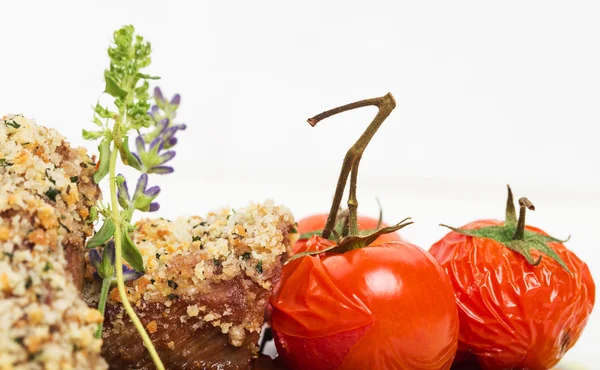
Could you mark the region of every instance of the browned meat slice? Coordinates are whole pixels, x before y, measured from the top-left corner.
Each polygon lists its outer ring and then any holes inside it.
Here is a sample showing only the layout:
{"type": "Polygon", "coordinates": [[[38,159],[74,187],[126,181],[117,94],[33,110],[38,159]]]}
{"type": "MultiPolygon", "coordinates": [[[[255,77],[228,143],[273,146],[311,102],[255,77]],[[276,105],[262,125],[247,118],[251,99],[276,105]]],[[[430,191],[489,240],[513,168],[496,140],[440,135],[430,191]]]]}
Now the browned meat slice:
{"type": "Polygon", "coordinates": [[[86,222],[91,207],[101,194],[91,178],[94,165],[83,149],[72,149],[56,131],[40,126],[20,115],[0,117],[0,369],[106,369],[107,365],[100,355],[101,341],[92,337],[102,317],[98,311],[89,308],[81,298],[77,287],[83,283],[83,247],[85,238],[92,233],[92,226],[86,222]]]}
{"type": "MultiPolygon", "coordinates": [[[[257,357],[259,336],[264,320],[264,312],[272,289],[279,279],[281,267],[281,256],[290,249],[290,233],[294,224],[292,216],[287,209],[266,202],[262,204],[254,204],[237,211],[226,209],[210,214],[204,219],[198,217],[182,218],[172,222],[165,220],[144,220],[137,223],[133,239],[143,255],[147,274],[127,286],[129,298],[155,345],[166,367],[170,369],[250,369],[252,358],[257,357]]],[[[109,295],[104,335],[105,343],[102,352],[112,369],[152,369],[153,365],[136,331],[121,306],[116,288],[109,295]]],[[[89,296],[97,297],[99,283],[90,284],[89,296]]]]}

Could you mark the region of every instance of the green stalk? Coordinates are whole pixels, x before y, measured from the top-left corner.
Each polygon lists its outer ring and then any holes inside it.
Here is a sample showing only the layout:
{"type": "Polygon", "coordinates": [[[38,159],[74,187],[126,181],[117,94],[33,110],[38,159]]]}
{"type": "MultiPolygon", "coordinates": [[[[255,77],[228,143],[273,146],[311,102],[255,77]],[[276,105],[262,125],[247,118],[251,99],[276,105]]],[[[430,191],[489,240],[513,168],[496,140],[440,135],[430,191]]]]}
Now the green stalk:
{"type": "Polygon", "coordinates": [[[359,235],[358,216],[357,184],[358,176],[358,169],[361,156],[362,155],[358,155],[355,159],[354,163],[351,169],[350,180],[350,188],[348,202],[347,202],[349,213],[349,235],[359,235]]]}
{"type": "MultiPolygon", "coordinates": [[[[108,295],[111,283],[111,279],[106,278],[103,279],[101,291],[99,300],[98,309],[104,318],[105,313],[105,309],[108,295]]],[[[97,331],[95,335],[96,338],[101,338],[103,327],[103,322],[98,325],[97,331]]]]}
{"type": "Polygon", "coordinates": [[[123,305],[128,315],[142,338],[143,342],[151,356],[158,370],[165,370],[164,366],[152,342],[143,325],[130,304],[125,289],[122,267],[122,245],[121,222],[119,208],[117,199],[116,182],[116,162],[119,154],[118,150],[113,150],[110,159],[109,180],[112,211],[112,218],[115,225],[117,225],[117,231],[114,235],[115,249],[115,267],[117,279],[117,285],[120,298],[123,305]]]}
{"type": "Polygon", "coordinates": [[[378,108],[378,113],[358,140],[348,151],[344,159],[333,201],[325,227],[322,234],[324,238],[328,239],[334,229],[338,211],[350,172],[354,169],[354,173],[351,179],[350,197],[348,203],[350,215],[350,234],[358,233],[358,228],[356,224],[358,202],[356,198],[356,183],[359,163],[363,153],[372,138],[382,124],[396,106],[396,102],[392,95],[389,93],[381,97],[364,100],[344,105],[321,113],[309,119],[308,122],[313,127],[322,120],[337,114],[362,107],[370,106],[374,106],[378,108]]]}

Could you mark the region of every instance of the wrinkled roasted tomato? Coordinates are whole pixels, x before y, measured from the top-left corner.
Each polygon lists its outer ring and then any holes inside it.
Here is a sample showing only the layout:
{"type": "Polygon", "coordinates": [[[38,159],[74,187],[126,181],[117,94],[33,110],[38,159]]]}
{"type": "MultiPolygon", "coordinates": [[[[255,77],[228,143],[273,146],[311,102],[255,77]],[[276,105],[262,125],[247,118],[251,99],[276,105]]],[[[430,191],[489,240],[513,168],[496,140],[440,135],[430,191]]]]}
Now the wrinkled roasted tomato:
{"type": "MultiPolygon", "coordinates": [[[[281,284],[270,300],[273,307],[272,324],[278,354],[289,369],[296,370],[345,369],[349,370],[388,369],[449,369],[456,352],[458,331],[458,316],[452,288],[448,278],[439,265],[426,251],[406,242],[391,242],[352,250],[341,254],[327,253],[295,259],[283,267],[281,284]]],[[[336,243],[314,235],[299,251],[320,251],[335,245],[336,243]]]]}
{"type": "MultiPolygon", "coordinates": [[[[542,253],[534,248],[529,251],[531,260],[540,263],[536,267],[520,254],[508,248],[502,243],[492,238],[463,235],[495,227],[501,231],[509,223],[495,220],[482,220],[467,224],[457,232],[452,231],[431,247],[430,252],[441,264],[450,278],[454,287],[460,322],[459,349],[456,359],[478,364],[483,369],[549,369],[556,365],[567,351],[573,346],[580,336],[594,305],[595,287],[588,266],[558,241],[544,243],[564,263],[564,267],[546,253],[540,261],[542,253]]],[[[550,240],[545,231],[526,225],[523,241],[527,242],[541,237],[550,240]]],[[[512,204],[512,195],[509,191],[509,199],[512,204]]]]}
{"type": "MultiPolygon", "coordinates": [[[[327,214],[315,214],[302,219],[298,221],[297,230],[300,235],[322,231],[325,226],[328,216],[327,214]]],[[[379,226],[379,220],[371,217],[358,215],[358,219],[359,231],[377,230],[378,226],[385,227],[389,225],[382,223],[379,226]]],[[[381,244],[387,242],[398,241],[402,240],[397,232],[386,234],[384,234],[378,237],[372,244],[381,244]]],[[[307,242],[308,238],[302,238],[302,237],[296,241],[293,251],[295,253],[307,242]]]]}

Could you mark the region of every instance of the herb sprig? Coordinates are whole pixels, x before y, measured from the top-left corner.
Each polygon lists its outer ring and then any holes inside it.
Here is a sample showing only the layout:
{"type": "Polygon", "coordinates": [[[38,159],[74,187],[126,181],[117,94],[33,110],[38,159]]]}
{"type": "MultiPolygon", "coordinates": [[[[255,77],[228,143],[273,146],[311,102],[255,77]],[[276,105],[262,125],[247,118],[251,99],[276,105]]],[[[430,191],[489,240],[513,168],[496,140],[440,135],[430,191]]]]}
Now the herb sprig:
{"type": "MultiPolygon", "coordinates": [[[[128,300],[124,283],[138,278],[144,274],[143,259],[131,236],[133,229],[131,221],[135,211],[152,212],[159,210],[159,204],[155,201],[160,192],[159,186],[148,187],[149,174],[167,174],[173,172],[173,168],[166,165],[176,155],[172,148],[178,143],[175,134],[187,127],[173,122],[180,103],[180,96],[176,95],[170,100],[165,99],[160,89],[155,87],[153,96],[155,105],[151,107],[148,81],[160,79],[142,72],[151,62],[151,45],[140,36],[134,34],[134,26],[125,26],[115,32],[113,43],[109,48],[110,66],[104,73],[105,93],[114,98],[114,108],[104,107],[99,103],[95,104],[93,121],[98,129],[91,131],[83,130],[83,137],[88,140],[99,140],[99,162],[94,177],[94,182],[99,183],[108,176],[108,183],[110,190],[110,204],[98,204],[91,210],[89,222],[93,222],[98,215],[102,216],[103,224],[88,242],[88,248],[93,248],[90,252],[90,260],[96,269],[95,275],[102,283],[98,309],[103,314],[111,285],[116,283],[122,304],[139,333],[157,368],[165,369],[147,333],[128,300]],[[125,176],[116,173],[118,158],[124,164],[139,171],[140,175],[134,193],[130,195],[125,176]],[[129,136],[136,133],[135,151],[130,151],[129,136]],[[129,266],[123,264],[123,257],[129,266]]],[[[96,335],[100,338],[102,331],[101,324],[96,335]]]]}

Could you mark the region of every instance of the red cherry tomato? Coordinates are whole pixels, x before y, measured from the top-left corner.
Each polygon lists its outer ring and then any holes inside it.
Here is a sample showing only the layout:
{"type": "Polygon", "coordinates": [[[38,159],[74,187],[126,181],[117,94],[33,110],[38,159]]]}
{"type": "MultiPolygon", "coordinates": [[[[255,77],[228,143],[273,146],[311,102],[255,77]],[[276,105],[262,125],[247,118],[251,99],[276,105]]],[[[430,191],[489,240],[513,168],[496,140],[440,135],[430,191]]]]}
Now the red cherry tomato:
{"type": "MultiPolygon", "coordinates": [[[[395,241],[352,250],[343,254],[327,253],[295,259],[283,267],[281,283],[270,300],[273,307],[272,324],[278,355],[290,370],[331,370],[449,369],[457,349],[458,323],[457,310],[450,281],[433,257],[418,247],[408,243],[395,241]]],[[[314,235],[299,251],[322,251],[336,243],[314,235]]]]}
{"type": "MultiPolygon", "coordinates": [[[[328,216],[328,214],[316,214],[302,219],[298,223],[297,230],[300,235],[313,232],[322,231],[325,226],[328,216]]],[[[376,230],[379,222],[379,220],[371,217],[358,215],[358,220],[359,230],[363,231],[370,230],[376,230]]],[[[402,240],[400,236],[396,231],[392,233],[384,234],[378,237],[372,244],[382,244],[387,242],[400,241],[402,240]]],[[[293,253],[295,253],[307,242],[308,238],[302,238],[297,241],[293,249],[293,253]]],[[[384,223],[381,223],[380,227],[385,227],[390,226],[384,223]]]]}
{"type": "MultiPolygon", "coordinates": [[[[441,264],[450,278],[454,287],[460,320],[459,351],[457,359],[464,358],[479,364],[482,369],[549,369],[556,365],[567,351],[573,346],[580,336],[594,305],[595,287],[588,266],[561,243],[548,243],[549,247],[554,250],[574,275],[572,276],[553,259],[543,255],[540,265],[532,266],[519,254],[492,239],[464,235],[453,231],[432,246],[430,252],[441,264]]],[[[467,230],[479,229],[483,227],[505,225],[502,221],[483,220],[471,223],[461,228],[467,230]]],[[[527,226],[526,230],[545,235],[542,230],[527,226]]],[[[532,259],[537,260],[541,253],[532,249],[532,259]]]]}

